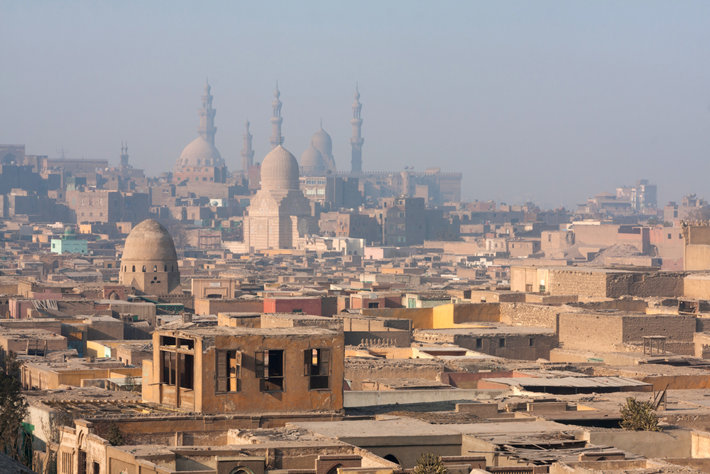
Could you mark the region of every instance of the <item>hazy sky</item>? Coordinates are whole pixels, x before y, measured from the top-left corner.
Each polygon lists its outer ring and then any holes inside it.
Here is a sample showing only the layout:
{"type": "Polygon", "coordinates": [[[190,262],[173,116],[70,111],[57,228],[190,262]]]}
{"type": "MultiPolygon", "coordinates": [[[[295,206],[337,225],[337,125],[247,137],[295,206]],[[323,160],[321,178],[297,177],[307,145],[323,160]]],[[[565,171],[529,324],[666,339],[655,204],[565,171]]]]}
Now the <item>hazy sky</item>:
{"type": "Polygon", "coordinates": [[[463,172],[463,198],[517,202],[530,199],[548,206],[581,202],[589,195],[646,177],[658,184],[661,201],[677,200],[687,191],[710,197],[710,1],[450,1],[255,1],[0,1],[0,143],[25,143],[28,153],[55,156],[63,149],[67,157],[103,158],[117,164],[121,140],[128,140],[132,163],[153,175],[171,168],[182,148],[196,136],[200,98],[206,76],[212,83],[218,131],[215,141],[230,170],[240,169],[243,123],[249,117],[258,160],[268,151],[272,92],[277,79],[282,92],[285,146],[299,158],[322,119],[334,142],[334,153],[339,169],[349,169],[351,104],[355,81],[359,81],[363,104],[364,168],[369,170],[436,167],[463,172]]]}

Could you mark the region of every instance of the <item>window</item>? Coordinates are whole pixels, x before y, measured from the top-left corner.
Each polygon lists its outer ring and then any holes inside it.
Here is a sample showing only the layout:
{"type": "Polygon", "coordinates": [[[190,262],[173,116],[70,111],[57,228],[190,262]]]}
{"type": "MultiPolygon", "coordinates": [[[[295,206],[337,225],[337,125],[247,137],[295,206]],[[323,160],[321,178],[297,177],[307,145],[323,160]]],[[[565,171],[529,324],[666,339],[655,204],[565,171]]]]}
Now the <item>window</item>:
{"type": "Polygon", "coordinates": [[[167,351],[160,351],[161,377],[161,383],[171,385],[175,385],[176,381],[176,353],[167,351]]]}
{"type": "Polygon", "coordinates": [[[157,265],[154,265],[153,270],[153,272],[157,272],[158,271],[157,269],[157,265]]]}
{"type": "Polygon", "coordinates": [[[136,268],[134,264],[132,267],[132,272],[135,272],[136,270],[136,268]]]}
{"type": "Polygon", "coordinates": [[[284,390],[284,350],[264,350],[255,353],[255,376],[260,379],[260,390],[263,392],[278,392],[284,390]]]}
{"type": "Polygon", "coordinates": [[[314,348],[304,351],[304,375],[309,376],[309,390],[329,389],[330,362],[330,349],[325,348],[321,349],[314,348]]]}
{"type": "Polygon", "coordinates": [[[188,354],[178,353],[179,365],[179,386],[183,388],[192,389],[194,385],[194,355],[188,354]]]}
{"type": "Polygon", "coordinates": [[[73,474],[73,458],[72,453],[68,452],[61,452],[61,474],[73,474]]]}
{"type": "Polygon", "coordinates": [[[142,267],[142,272],[146,272],[146,267],[144,264],[142,267]]]}
{"type": "Polygon", "coordinates": [[[505,338],[500,338],[499,341],[499,347],[503,348],[504,346],[505,348],[505,338]]]}
{"type": "Polygon", "coordinates": [[[368,308],[379,308],[379,302],[369,302],[368,304],[368,308]]]}
{"type": "Polygon", "coordinates": [[[234,350],[220,350],[216,352],[216,392],[237,392],[240,390],[241,360],[241,352],[234,350]]]}
{"type": "Polygon", "coordinates": [[[476,348],[478,349],[482,348],[482,338],[476,338],[476,348]]]}
{"type": "Polygon", "coordinates": [[[529,346],[532,347],[534,346],[534,339],[535,338],[531,337],[529,339],[529,346]]]}

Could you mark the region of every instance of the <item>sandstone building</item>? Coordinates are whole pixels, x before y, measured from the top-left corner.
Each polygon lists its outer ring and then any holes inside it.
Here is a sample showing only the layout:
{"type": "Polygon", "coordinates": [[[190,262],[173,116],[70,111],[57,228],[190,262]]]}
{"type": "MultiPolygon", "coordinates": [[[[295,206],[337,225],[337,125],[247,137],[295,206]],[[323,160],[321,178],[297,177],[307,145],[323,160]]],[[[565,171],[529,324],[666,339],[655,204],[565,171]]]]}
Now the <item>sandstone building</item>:
{"type": "Polygon", "coordinates": [[[154,220],[149,219],[142,222],[132,229],[125,242],[119,275],[119,283],[132,287],[144,293],[155,295],[167,295],[180,286],[180,277],[177,260],[177,256],[173,240],[169,233],[161,224],[154,220]]]}

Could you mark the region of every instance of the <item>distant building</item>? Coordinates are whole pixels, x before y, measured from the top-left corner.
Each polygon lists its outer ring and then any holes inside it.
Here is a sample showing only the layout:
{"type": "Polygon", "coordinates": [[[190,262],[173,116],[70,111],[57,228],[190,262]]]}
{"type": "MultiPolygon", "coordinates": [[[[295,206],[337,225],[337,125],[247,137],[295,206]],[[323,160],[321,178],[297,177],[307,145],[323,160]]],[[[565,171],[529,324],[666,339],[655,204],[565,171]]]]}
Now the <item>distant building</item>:
{"type": "Polygon", "coordinates": [[[244,243],[249,250],[286,249],[294,248],[295,240],[315,231],[315,224],[311,214],[310,204],[299,188],[299,166],[294,156],[279,144],[264,159],[261,166],[261,188],[252,199],[244,221],[244,243]]]}
{"type": "Polygon", "coordinates": [[[51,247],[50,251],[59,255],[66,254],[80,254],[84,255],[88,254],[88,242],[84,239],[78,239],[74,233],[72,227],[66,227],[64,234],[61,238],[55,238],[51,239],[51,247]]]}
{"type": "Polygon", "coordinates": [[[199,136],[185,147],[177,161],[174,170],[173,179],[175,183],[225,183],[227,172],[225,163],[215,145],[215,134],[217,129],[214,125],[214,118],[216,111],[212,106],[212,97],[210,83],[206,83],[202,100],[203,105],[200,111],[200,125],[198,129],[199,136]]]}

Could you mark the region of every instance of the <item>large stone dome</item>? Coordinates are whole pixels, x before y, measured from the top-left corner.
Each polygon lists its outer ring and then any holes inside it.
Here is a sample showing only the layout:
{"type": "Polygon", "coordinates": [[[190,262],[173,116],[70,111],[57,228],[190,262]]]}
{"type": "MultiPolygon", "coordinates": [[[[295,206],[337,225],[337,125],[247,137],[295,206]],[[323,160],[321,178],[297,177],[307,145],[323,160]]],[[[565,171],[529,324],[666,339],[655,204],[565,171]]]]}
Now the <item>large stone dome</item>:
{"type": "Polygon", "coordinates": [[[183,150],[176,164],[176,169],[182,170],[206,167],[221,167],[225,165],[224,161],[216,147],[206,139],[201,136],[199,136],[187,145],[183,150]]]}
{"type": "Polygon", "coordinates": [[[266,155],[261,165],[261,188],[265,190],[276,191],[298,190],[300,188],[299,181],[299,165],[294,155],[280,145],[266,155]]]}
{"type": "Polygon", "coordinates": [[[307,176],[321,176],[326,174],[327,170],[327,165],[321,153],[311,144],[303,153],[300,161],[303,174],[307,176]]]}
{"type": "Polygon", "coordinates": [[[159,223],[151,218],[143,221],[133,228],[126,239],[123,252],[119,274],[119,283],[130,286],[149,294],[168,294],[180,285],[180,278],[176,252],[173,240],[167,230],[159,223]]]}
{"type": "Polygon", "coordinates": [[[164,260],[177,261],[177,256],[173,240],[168,231],[159,223],[151,218],[143,221],[133,228],[126,239],[123,253],[122,260],[164,260]]]}

